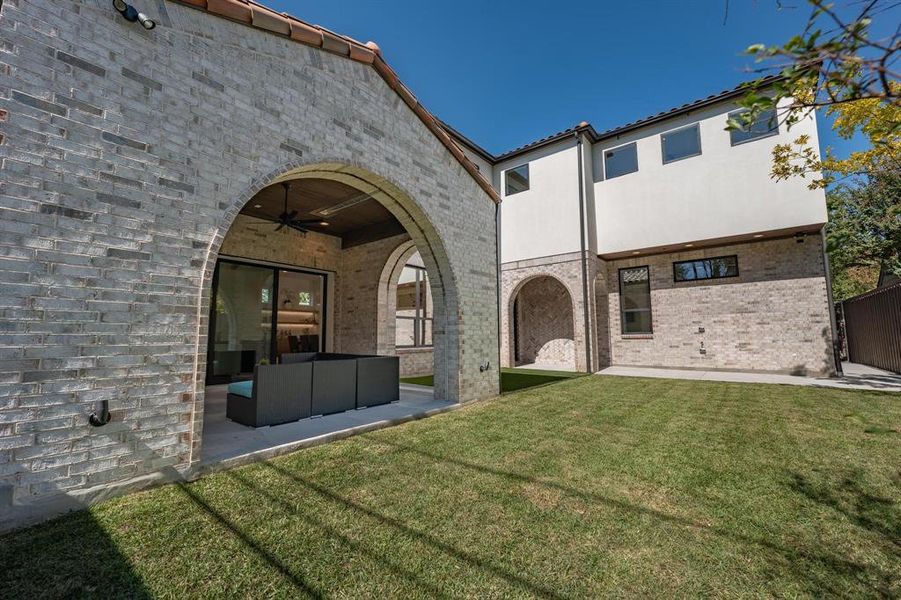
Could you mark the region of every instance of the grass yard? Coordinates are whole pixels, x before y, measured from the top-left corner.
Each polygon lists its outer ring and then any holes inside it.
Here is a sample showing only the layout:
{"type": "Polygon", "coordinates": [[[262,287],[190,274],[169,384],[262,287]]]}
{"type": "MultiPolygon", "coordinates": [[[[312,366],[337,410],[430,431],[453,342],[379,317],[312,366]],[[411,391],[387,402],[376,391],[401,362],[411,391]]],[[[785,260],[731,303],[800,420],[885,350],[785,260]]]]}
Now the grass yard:
{"type": "Polygon", "coordinates": [[[0,539],[0,597],[6,599],[97,595],[123,597],[490,597],[533,596],[575,598],[603,595],[654,596],[898,596],[901,592],[901,394],[793,387],[593,376],[521,391],[445,414],[213,475],[191,484],[168,486],[118,499],[0,539]]]}
{"type": "MultiPolygon", "coordinates": [[[[586,375],[585,373],[561,371],[515,368],[501,368],[501,392],[509,392],[556,382],[586,375]]],[[[423,376],[402,377],[401,382],[427,386],[433,386],[433,375],[421,375],[423,376]]]]}

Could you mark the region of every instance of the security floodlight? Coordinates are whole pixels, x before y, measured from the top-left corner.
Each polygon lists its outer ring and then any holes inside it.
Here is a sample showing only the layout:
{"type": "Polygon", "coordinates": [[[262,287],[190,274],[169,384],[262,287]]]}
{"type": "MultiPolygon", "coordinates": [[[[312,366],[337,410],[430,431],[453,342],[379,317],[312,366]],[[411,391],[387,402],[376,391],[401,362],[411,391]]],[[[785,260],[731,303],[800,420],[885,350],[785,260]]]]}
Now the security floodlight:
{"type": "Polygon", "coordinates": [[[145,29],[150,30],[154,28],[156,24],[155,21],[150,18],[145,14],[137,11],[134,7],[130,5],[124,0],[112,0],[112,3],[115,9],[129,22],[139,22],[145,29]]]}

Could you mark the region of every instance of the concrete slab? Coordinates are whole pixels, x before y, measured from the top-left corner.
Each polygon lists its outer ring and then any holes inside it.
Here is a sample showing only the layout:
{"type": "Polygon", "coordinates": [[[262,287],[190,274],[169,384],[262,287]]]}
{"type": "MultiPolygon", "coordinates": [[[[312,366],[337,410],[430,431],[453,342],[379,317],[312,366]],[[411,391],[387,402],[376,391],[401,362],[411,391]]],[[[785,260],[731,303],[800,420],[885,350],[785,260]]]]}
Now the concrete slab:
{"type": "Polygon", "coordinates": [[[613,366],[600,370],[595,374],[604,375],[715,381],[749,383],[781,384],[849,389],[901,392],[901,375],[896,374],[866,366],[852,363],[843,363],[844,376],[831,378],[821,377],[808,377],[778,374],[680,369],[653,368],[620,366],[613,366]]]}
{"type": "Polygon", "coordinates": [[[434,399],[432,388],[401,383],[401,398],[399,402],[299,421],[270,427],[252,428],[228,420],[225,416],[227,385],[207,386],[206,391],[201,462],[191,476],[199,476],[209,472],[230,468],[358,434],[449,411],[459,407],[457,403],[434,399]]]}

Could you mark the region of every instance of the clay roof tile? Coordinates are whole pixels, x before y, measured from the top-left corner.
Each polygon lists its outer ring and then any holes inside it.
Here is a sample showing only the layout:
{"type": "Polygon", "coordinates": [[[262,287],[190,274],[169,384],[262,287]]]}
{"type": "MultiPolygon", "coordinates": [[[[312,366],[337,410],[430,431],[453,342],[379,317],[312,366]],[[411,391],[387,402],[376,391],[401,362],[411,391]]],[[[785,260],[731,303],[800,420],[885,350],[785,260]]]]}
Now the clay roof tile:
{"type": "Polygon", "coordinates": [[[371,41],[364,44],[356,40],[304,22],[284,13],[280,14],[260,4],[246,0],[173,0],[269,32],[289,36],[293,40],[306,45],[314,46],[364,64],[372,65],[385,82],[398,94],[428,128],[461,164],[485,192],[496,202],[500,202],[500,197],[478,168],[464,153],[456,142],[445,130],[437,119],[419,103],[415,96],[399,79],[396,73],[384,60],[379,46],[371,41]]]}

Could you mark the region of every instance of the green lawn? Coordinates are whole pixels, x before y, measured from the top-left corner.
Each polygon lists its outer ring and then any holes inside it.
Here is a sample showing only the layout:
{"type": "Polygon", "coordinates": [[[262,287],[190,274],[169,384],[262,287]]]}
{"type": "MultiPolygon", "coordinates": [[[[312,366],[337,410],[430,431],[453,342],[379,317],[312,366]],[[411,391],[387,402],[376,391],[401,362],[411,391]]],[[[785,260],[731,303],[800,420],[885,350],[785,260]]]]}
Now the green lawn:
{"type": "Polygon", "coordinates": [[[172,485],[118,499],[0,539],[0,597],[154,596],[159,597],[484,597],[535,596],[574,598],[602,596],[899,596],[901,588],[901,394],[826,389],[593,376],[521,391],[431,418],[302,451],[273,460],[213,475],[188,485],[172,485]]]}
{"type": "MultiPolygon", "coordinates": [[[[556,382],[566,379],[584,376],[586,373],[532,369],[512,368],[501,368],[501,392],[509,392],[556,382]]],[[[433,386],[433,375],[420,375],[422,376],[402,377],[401,381],[407,383],[428,386],[433,386]]]]}

